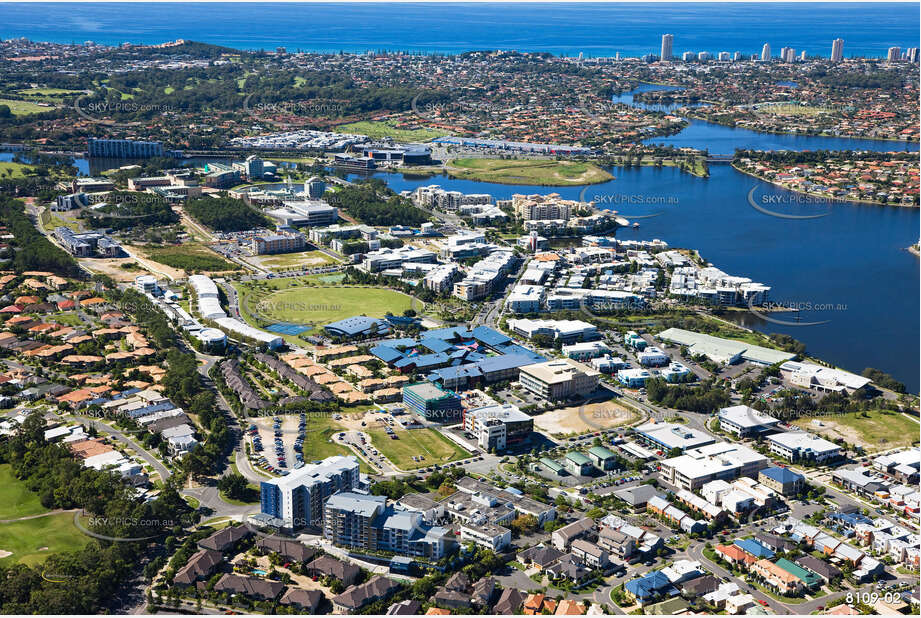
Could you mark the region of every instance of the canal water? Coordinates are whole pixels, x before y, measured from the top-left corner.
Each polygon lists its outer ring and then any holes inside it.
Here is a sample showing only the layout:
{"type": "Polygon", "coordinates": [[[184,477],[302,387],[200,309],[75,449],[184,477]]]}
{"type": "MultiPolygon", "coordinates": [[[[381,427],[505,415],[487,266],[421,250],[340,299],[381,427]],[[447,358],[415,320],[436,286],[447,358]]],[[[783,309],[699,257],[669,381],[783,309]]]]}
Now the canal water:
{"type": "MultiPolygon", "coordinates": [[[[598,206],[615,210],[641,227],[617,229],[616,236],[622,239],[662,239],[671,246],[697,249],[702,257],[729,274],[747,277],[770,286],[772,302],[802,309],[798,312],[775,315],[796,325],[779,325],[745,311],[734,317],[737,322],[766,333],[785,333],[805,343],[809,353],[857,373],[868,367],[880,368],[906,384],[913,393],[919,391],[917,343],[919,338],[918,258],[905,249],[919,240],[919,209],[842,203],[824,204],[798,203],[794,194],[736,171],[729,165],[710,165],[710,178],[698,178],[669,167],[610,168],[615,180],[587,187],[514,186],[435,176],[423,177],[386,173],[374,173],[397,192],[431,184],[466,193],[488,193],[501,200],[517,193],[560,193],[564,198],[594,200],[598,206]],[[772,211],[799,216],[823,215],[812,219],[790,219],[771,216],[751,206],[749,196],[757,204],[774,204],[772,211]]],[[[748,147],[762,148],[780,136],[750,133],[748,147]]],[[[826,148],[822,138],[795,138],[801,148],[826,148]]]]}

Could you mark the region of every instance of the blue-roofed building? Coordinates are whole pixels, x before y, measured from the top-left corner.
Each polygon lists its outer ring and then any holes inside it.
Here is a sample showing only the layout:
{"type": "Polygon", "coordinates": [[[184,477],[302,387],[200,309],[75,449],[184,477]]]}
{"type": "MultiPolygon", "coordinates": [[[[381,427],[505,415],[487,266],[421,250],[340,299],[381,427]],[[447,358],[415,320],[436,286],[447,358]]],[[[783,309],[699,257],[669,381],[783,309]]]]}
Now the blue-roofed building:
{"type": "Polygon", "coordinates": [[[437,338],[447,340],[454,340],[459,338],[464,339],[468,339],[472,338],[472,334],[464,327],[457,326],[453,327],[448,327],[430,330],[425,333],[426,338],[437,338]]]}
{"type": "Polygon", "coordinates": [[[804,476],[789,469],[784,467],[775,467],[771,466],[760,470],[759,475],[759,482],[779,493],[786,496],[799,494],[803,489],[805,480],[804,476]]]}
{"type": "Polygon", "coordinates": [[[431,337],[432,338],[427,337],[420,340],[419,345],[424,347],[434,353],[446,352],[454,349],[454,345],[442,339],[431,337]]]}
{"type": "Polygon", "coordinates": [[[390,315],[385,316],[385,320],[392,325],[396,326],[405,327],[415,324],[421,323],[421,319],[416,317],[400,316],[390,315]]]}
{"type": "Polygon", "coordinates": [[[379,345],[370,349],[370,354],[376,357],[386,364],[394,363],[404,357],[404,353],[393,347],[379,345]]]}
{"type": "Polygon", "coordinates": [[[625,590],[631,598],[641,605],[646,605],[659,600],[665,597],[671,597],[677,595],[678,591],[669,580],[667,576],[660,571],[651,571],[642,577],[626,582],[624,586],[625,590]]]}
{"type": "Polygon", "coordinates": [[[547,358],[521,345],[513,343],[509,343],[498,347],[497,346],[496,351],[504,355],[513,354],[519,354],[527,356],[532,359],[533,363],[545,362],[547,358]]]}
{"type": "Polygon", "coordinates": [[[385,335],[391,333],[391,328],[387,321],[382,319],[365,316],[354,316],[327,325],[323,328],[332,336],[343,337],[348,339],[364,336],[373,335],[385,335]]]}
{"type": "Polygon", "coordinates": [[[482,373],[476,364],[467,364],[442,368],[437,370],[428,376],[429,381],[438,382],[447,388],[459,390],[465,390],[471,387],[482,379],[482,373]]]}
{"type": "Polygon", "coordinates": [[[492,347],[502,345],[511,341],[511,338],[491,328],[484,326],[477,326],[472,332],[474,338],[485,345],[492,347]]]}
{"type": "Polygon", "coordinates": [[[836,524],[840,528],[847,530],[853,530],[860,524],[872,524],[873,520],[859,512],[849,513],[836,512],[828,515],[828,518],[836,524]]]}
{"type": "Polygon", "coordinates": [[[411,372],[416,370],[423,371],[429,371],[449,365],[451,360],[447,354],[443,353],[431,354],[411,356],[404,356],[394,363],[394,367],[403,372],[411,372]]]}
{"type": "Polygon", "coordinates": [[[757,559],[771,559],[775,554],[772,550],[766,547],[754,539],[737,539],[733,543],[745,552],[753,556],[757,559]]]}
{"type": "Polygon", "coordinates": [[[400,338],[398,339],[392,339],[380,341],[377,346],[384,347],[388,347],[396,349],[412,348],[417,343],[416,339],[410,338],[400,338]]]}
{"type": "MultiPolygon", "coordinates": [[[[481,383],[487,384],[501,381],[517,379],[520,367],[535,364],[529,356],[513,354],[481,358],[482,360],[436,370],[431,375],[444,386],[448,388],[465,390],[476,386],[481,383]]],[[[465,360],[470,361],[469,355],[465,360]]]]}

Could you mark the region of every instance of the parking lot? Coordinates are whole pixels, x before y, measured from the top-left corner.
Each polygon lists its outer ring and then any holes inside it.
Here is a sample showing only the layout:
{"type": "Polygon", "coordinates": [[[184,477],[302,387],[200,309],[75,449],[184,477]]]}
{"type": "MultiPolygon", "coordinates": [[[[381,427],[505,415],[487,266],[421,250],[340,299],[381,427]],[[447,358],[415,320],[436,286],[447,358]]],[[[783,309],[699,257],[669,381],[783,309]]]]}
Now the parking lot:
{"type": "Polygon", "coordinates": [[[303,444],[306,428],[306,417],[302,413],[299,417],[282,415],[271,417],[252,419],[246,431],[252,445],[252,462],[255,467],[270,473],[283,475],[304,465],[303,444]]]}

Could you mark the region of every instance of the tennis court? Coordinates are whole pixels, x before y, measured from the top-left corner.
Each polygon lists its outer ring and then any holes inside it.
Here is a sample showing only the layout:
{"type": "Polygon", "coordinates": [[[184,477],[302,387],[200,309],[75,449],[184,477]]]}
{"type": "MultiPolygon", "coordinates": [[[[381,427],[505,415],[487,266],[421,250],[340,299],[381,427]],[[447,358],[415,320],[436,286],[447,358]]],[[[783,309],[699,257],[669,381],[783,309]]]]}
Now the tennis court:
{"type": "Polygon", "coordinates": [[[289,323],[276,323],[266,328],[268,331],[284,335],[296,336],[311,329],[311,326],[307,326],[289,323]]]}

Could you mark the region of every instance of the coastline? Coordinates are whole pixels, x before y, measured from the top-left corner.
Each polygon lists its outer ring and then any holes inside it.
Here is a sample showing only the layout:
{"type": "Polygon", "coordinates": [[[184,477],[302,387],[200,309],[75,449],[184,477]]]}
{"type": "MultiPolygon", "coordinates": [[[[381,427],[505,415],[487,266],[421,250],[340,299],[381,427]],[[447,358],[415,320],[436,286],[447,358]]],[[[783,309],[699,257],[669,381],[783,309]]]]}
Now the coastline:
{"type": "Polygon", "coordinates": [[[731,166],[734,170],[771,185],[791,192],[828,201],[831,203],[838,202],[846,202],[856,204],[862,204],[886,207],[904,208],[911,209],[920,207],[900,204],[892,204],[876,201],[847,198],[830,197],[826,195],[812,193],[792,188],[777,182],[764,178],[746,170],[740,169],[734,161],[731,166]]]}

